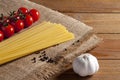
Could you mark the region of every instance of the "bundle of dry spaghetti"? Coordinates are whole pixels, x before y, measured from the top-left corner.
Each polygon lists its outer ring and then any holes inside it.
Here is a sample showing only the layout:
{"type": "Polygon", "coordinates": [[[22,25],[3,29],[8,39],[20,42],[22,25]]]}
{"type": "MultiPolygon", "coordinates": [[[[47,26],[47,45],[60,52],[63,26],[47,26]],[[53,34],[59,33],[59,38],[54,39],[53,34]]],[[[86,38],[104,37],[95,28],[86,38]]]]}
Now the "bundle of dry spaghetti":
{"type": "Polygon", "coordinates": [[[52,23],[48,22],[44,22],[27,30],[18,34],[15,36],[11,37],[11,38],[4,41],[0,43],[0,64],[3,64],[4,63],[12,60],[29,54],[38,50],[40,50],[56,44],[59,44],[60,43],[74,38],[74,35],[71,33],[67,31],[65,27],[59,24],[52,23]]]}
{"type": "MultiPolygon", "coordinates": [[[[43,21],[49,21],[55,23],[59,23],[65,26],[68,31],[74,34],[75,38],[75,39],[62,43],[58,45],[49,47],[49,48],[38,51],[30,55],[19,59],[1,66],[0,67],[0,80],[48,80],[54,77],[71,68],[71,64],[74,58],[83,53],[93,48],[101,41],[98,37],[94,35],[93,30],[92,28],[79,21],[72,18],[68,16],[62,14],[58,12],[45,7],[34,3],[27,0],[0,0],[0,4],[2,4],[2,8],[0,8],[0,12],[2,12],[6,13],[6,11],[19,8],[19,7],[24,6],[30,8],[35,8],[41,12],[41,21],[38,21],[35,25],[43,21]],[[40,57],[48,57],[48,60],[45,60],[40,57]]],[[[21,43],[20,45],[22,45],[21,43]]],[[[21,48],[22,50],[22,47],[21,48]]]]}

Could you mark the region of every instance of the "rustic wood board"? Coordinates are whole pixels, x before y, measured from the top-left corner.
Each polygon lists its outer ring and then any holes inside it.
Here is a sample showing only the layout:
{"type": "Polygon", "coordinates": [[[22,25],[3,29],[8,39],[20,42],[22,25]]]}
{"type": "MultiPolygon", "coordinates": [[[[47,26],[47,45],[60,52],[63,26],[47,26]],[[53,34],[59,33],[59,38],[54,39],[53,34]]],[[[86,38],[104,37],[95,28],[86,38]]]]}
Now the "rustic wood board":
{"type": "Polygon", "coordinates": [[[91,0],[83,0],[85,1],[81,0],[69,0],[71,1],[67,0],[61,0],[63,1],[59,0],[50,0],[52,1],[46,0],[30,0],[36,2],[36,3],[40,3],[46,6],[59,11],[64,12],[101,12],[99,13],[104,12],[108,13],[110,12],[114,13],[115,12],[120,12],[120,1],[118,0],[93,0],[95,1],[91,0]]]}
{"type": "Polygon", "coordinates": [[[119,14],[115,14],[107,13],[109,14],[103,13],[99,13],[101,14],[95,13],[64,13],[66,14],[73,17],[74,18],[83,22],[88,25],[92,26],[94,28],[94,32],[99,33],[99,34],[102,33],[114,33],[115,34],[120,33],[120,26],[119,28],[120,24],[120,15],[119,14]]]}

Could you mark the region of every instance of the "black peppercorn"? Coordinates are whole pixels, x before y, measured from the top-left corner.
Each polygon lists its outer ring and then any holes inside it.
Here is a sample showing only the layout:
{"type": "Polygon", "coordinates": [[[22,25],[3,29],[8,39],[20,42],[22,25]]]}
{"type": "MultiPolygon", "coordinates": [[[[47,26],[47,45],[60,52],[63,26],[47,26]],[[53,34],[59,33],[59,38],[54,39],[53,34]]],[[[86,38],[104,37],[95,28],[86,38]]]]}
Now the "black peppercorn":
{"type": "Polygon", "coordinates": [[[49,58],[46,56],[42,57],[46,60],[49,58]]]}
{"type": "Polygon", "coordinates": [[[45,61],[45,59],[41,58],[40,61],[45,61]]]}
{"type": "Polygon", "coordinates": [[[67,51],[66,47],[64,50],[67,51]]]}
{"type": "Polygon", "coordinates": [[[71,44],[74,45],[75,45],[75,43],[71,44]]]}
{"type": "Polygon", "coordinates": [[[79,42],[79,40],[76,41],[79,42]]]}
{"type": "Polygon", "coordinates": [[[50,60],[49,58],[47,62],[49,63],[53,63],[55,61],[51,59],[53,58],[50,58],[50,60]]]}
{"type": "Polygon", "coordinates": [[[36,60],[35,56],[32,60],[31,58],[32,63],[36,63],[36,60]]]}

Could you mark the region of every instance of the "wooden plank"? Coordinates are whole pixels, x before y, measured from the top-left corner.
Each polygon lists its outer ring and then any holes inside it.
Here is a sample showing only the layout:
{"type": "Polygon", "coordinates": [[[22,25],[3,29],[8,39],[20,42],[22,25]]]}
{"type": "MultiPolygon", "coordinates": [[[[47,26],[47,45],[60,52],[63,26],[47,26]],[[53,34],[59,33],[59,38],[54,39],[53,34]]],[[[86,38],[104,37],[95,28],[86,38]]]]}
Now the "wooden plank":
{"type": "Polygon", "coordinates": [[[120,39],[120,34],[97,34],[97,36],[102,38],[105,39],[115,39],[113,40],[117,39],[120,39]]]}
{"type": "Polygon", "coordinates": [[[107,39],[109,40],[105,39],[104,38],[103,42],[100,43],[99,46],[94,49],[90,51],[90,53],[97,57],[99,59],[105,59],[105,60],[109,59],[110,60],[111,59],[116,60],[120,59],[120,38],[119,40],[115,40],[107,39]]]}
{"type": "Polygon", "coordinates": [[[65,14],[70,16],[85,23],[86,24],[93,27],[95,32],[98,33],[118,33],[116,34],[120,33],[120,14],[112,14],[108,13],[110,14],[106,13],[107,14],[103,13],[65,13],[65,14]]]}
{"type": "Polygon", "coordinates": [[[119,80],[120,78],[120,60],[99,60],[100,68],[100,69],[95,75],[87,77],[81,77],[74,73],[72,69],[69,70],[59,76],[58,76],[56,80],[119,80]]]}
{"type": "Polygon", "coordinates": [[[36,2],[36,3],[44,5],[53,9],[56,10],[63,12],[120,12],[120,0],[29,0],[35,2],[36,2]]]}

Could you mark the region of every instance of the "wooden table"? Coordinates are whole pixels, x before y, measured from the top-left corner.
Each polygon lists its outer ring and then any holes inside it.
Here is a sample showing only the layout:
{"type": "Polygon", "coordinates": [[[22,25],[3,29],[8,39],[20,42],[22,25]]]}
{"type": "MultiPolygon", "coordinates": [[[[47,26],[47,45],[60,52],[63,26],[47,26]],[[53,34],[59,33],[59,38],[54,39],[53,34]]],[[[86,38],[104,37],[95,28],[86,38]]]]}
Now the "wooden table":
{"type": "Polygon", "coordinates": [[[104,38],[104,42],[101,42],[99,46],[100,47],[98,47],[91,51],[90,52],[98,58],[100,66],[100,68],[99,72],[92,76],[87,77],[83,78],[78,76],[78,75],[74,73],[72,69],[66,72],[59,76],[57,80],[120,80],[120,0],[30,0],[37,3],[59,11],[76,19],[82,21],[86,24],[93,27],[96,34],[101,37],[104,38]]]}

